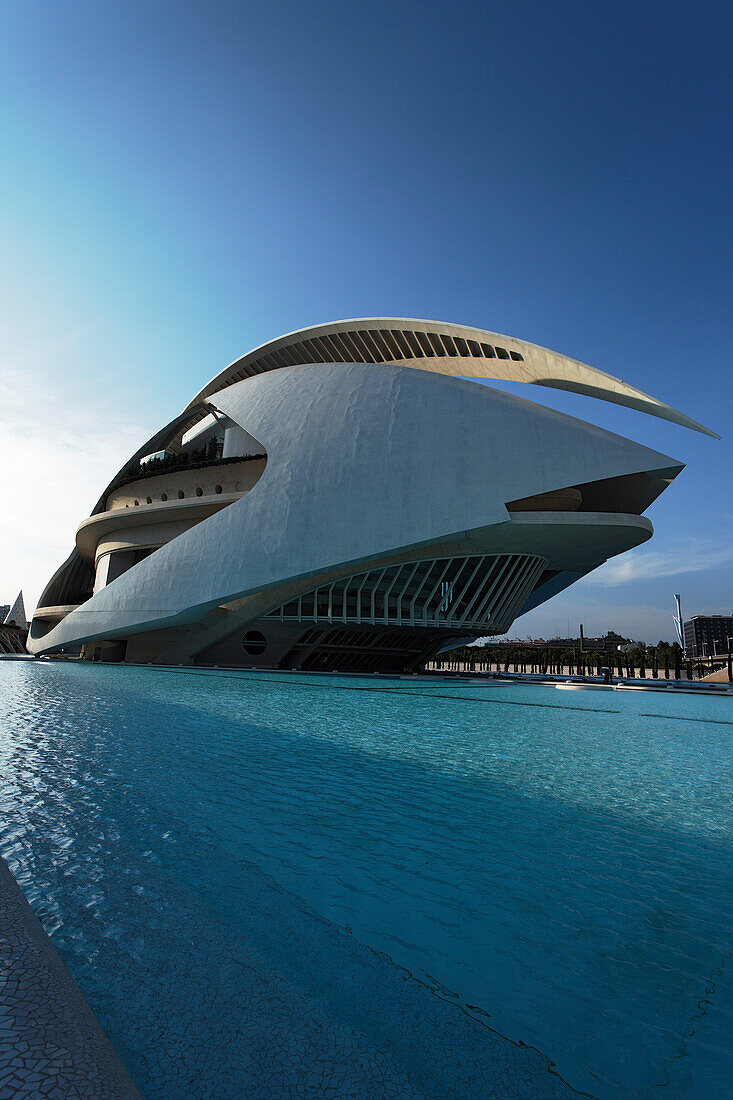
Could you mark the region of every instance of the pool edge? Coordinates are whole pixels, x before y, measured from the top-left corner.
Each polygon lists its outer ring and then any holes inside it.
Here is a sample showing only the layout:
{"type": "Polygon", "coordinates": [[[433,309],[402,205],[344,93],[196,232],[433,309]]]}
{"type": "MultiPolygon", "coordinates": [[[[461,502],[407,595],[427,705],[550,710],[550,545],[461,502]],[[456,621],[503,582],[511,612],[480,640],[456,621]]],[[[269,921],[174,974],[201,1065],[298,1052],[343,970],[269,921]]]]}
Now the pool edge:
{"type": "Polygon", "coordinates": [[[77,1096],[86,1100],[140,1100],[140,1096],[126,1069],[78,986],[68,971],[4,859],[0,856],[0,1093],[22,1099],[40,1096],[77,1096]]]}

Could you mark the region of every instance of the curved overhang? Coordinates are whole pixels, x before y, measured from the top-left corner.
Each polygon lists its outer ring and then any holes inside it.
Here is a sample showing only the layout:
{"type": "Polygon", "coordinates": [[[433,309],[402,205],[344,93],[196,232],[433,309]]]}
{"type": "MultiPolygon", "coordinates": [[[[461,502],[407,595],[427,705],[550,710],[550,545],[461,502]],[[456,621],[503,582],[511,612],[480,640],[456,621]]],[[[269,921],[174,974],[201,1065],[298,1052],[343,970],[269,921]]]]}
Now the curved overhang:
{"type": "Polygon", "coordinates": [[[112,532],[124,531],[136,527],[145,527],[157,524],[170,524],[183,521],[192,526],[239,499],[243,494],[236,492],[197,500],[171,501],[164,504],[143,505],[138,508],[119,508],[97,513],[82,522],[76,532],[76,549],[81,556],[94,561],[96,548],[102,538],[112,532]]]}
{"type": "Polygon", "coordinates": [[[191,412],[218,392],[234,383],[270,370],[309,363],[392,363],[456,377],[470,377],[526,383],[574,392],[640,411],[715,438],[720,436],[683,413],[621,380],[580,361],[527,341],[477,328],[435,321],[403,318],[362,318],[337,321],[295,331],[261,345],[235,361],[212,379],[192,400],[185,411],[191,412]]]}
{"type": "MultiPolygon", "coordinates": [[[[227,603],[241,602],[246,609],[241,622],[253,621],[285,600],[313,586],[314,581],[324,584],[352,572],[408,560],[417,560],[435,555],[448,556],[462,553],[529,554],[540,548],[550,570],[572,570],[578,576],[589,572],[611,557],[640,545],[651,537],[654,528],[646,517],[619,513],[538,512],[514,514],[502,523],[459,532],[423,546],[379,556],[371,561],[363,558],[342,563],[336,568],[283,578],[265,588],[256,587],[228,593],[227,603]]],[[[28,649],[35,654],[47,653],[68,645],[174,627],[191,627],[219,608],[221,598],[193,608],[177,606],[141,609],[120,606],[112,616],[94,607],[96,597],[89,604],[69,609],[47,609],[46,619],[62,619],[41,637],[29,636],[28,649]]],[[[221,620],[218,634],[231,629],[231,621],[226,617],[221,620]]]]}
{"type": "MultiPolygon", "coordinates": [[[[166,445],[167,441],[182,434],[201,416],[205,414],[205,410],[198,409],[193,412],[189,408],[158,431],[129,458],[108,485],[97,501],[90,515],[91,518],[104,511],[107,497],[112,488],[123,476],[145,456],[166,445]]],[[[94,554],[81,555],[76,545],[68,557],[54,573],[43,590],[39,602],[39,608],[47,606],[62,606],[51,595],[60,588],[68,578],[84,564],[85,558],[94,554]]],[[[40,615],[37,609],[33,617],[40,615]]]]}
{"type": "Polygon", "coordinates": [[[66,604],[54,606],[41,606],[37,607],[34,613],[34,619],[43,620],[48,623],[60,621],[80,606],[80,604],[66,604]]]}

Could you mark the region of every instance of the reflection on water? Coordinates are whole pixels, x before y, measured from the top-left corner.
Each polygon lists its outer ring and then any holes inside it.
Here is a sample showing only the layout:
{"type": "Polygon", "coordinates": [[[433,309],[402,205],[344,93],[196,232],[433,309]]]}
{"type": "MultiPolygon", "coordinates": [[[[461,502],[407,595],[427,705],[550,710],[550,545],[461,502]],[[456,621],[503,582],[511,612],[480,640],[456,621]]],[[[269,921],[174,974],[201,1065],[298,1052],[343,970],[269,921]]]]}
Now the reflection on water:
{"type": "MultiPolygon", "coordinates": [[[[563,1082],[598,1096],[724,1096],[733,1076],[731,946],[733,898],[733,710],[729,700],[618,692],[560,692],[535,686],[407,681],[13,663],[0,674],[2,851],[147,1095],[218,1095],[234,1061],[248,1082],[274,1078],[292,1052],[296,1006],[311,1062],[317,1030],[324,1060],[342,1052],[357,1095],[375,1094],[375,1051],[382,1056],[385,1094],[476,1096],[506,1090],[528,1096],[567,1094],[563,1082]],[[288,1034],[254,1058],[255,1031],[288,1034]],[[527,1065],[501,1036],[536,1049],[527,1065]],[[204,1069],[185,1052],[214,1051],[204,1069]]],[[[280,1091],[317,1096],[322,1080],[303,1085],[301,1064],[298,1089],[282,1077],[280,1091]]]]}

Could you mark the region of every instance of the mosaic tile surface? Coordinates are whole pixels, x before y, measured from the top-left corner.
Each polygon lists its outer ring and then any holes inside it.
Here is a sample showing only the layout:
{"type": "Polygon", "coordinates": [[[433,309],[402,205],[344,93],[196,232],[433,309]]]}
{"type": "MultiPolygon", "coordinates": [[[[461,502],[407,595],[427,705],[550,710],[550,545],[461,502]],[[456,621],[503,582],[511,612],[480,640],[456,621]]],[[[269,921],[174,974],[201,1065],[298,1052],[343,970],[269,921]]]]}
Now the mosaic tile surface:
{"type": "Polygon", "coordinates": [[[64,966],[5,863],[0,858],[0,1097],[4,1100],[31,1100],[42,1096],[53,1100],[135,1100],[139,1095],[79,989],[64,966]]]}

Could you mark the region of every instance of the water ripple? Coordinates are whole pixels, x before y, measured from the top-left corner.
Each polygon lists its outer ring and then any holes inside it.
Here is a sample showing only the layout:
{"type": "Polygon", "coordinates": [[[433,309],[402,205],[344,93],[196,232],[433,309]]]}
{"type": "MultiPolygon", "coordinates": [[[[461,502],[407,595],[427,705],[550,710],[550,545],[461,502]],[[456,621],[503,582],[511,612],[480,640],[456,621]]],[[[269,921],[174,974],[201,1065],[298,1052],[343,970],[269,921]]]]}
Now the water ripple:
{"type": "Polygon", "coordinates": [[[149,1096],[221,1095],[221,1081],[241,1062],[241,1089],[279,1072],[283,1095],[318,1095],[318,1081],[299,1093],[260,1035],[283,1024],[262,1002],[265,964],[271,1004],[290,1004],[310,1038],[314,1019],[347,1050],[352,1072],[385,1051],[384,1080],[420,1095],[562,1094],[562,1081],[600,1097],[724,1096],[733,1077],[731,945],[733,922],[733,737],[725,700],[615,693],[608,707],[556,703],[552,689],[512,685],[463,685],[68,665],[6,663],[0,678],[0,847],[79,982],[149,1096]],[[546,1056],[521,1067],[525,1086],[517,1086],[517,1051],[531,1048],[546,1056]],[[204,1071],[191,1063],[191,1043],[216,1050],[204,1071]],[[250,989],[261,1014],[245,1013],[236,985],[250,989]],[[242,1052],[255,1045],[249,1070],[242,1052]]]}

